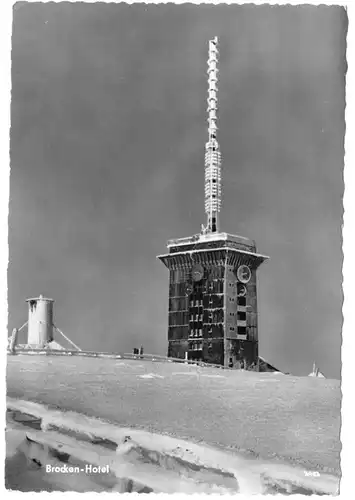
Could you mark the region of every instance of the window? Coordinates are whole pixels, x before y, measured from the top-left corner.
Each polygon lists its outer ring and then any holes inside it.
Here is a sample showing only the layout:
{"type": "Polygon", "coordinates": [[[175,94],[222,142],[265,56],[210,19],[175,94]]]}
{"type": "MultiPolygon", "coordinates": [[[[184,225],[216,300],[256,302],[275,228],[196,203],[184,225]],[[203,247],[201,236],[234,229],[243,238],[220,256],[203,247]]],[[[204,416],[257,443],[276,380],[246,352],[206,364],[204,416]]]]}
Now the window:
{"type": "Polygon", "coordinates": [[[243,307],[247,306],[246,305],[246,297],[238,297],[237,301],[238,305],[239,305],[243,307]]]}
{"type": "Polygon", "coordinates": [[[238,311],[238,317],[237,315],[238,320],[242,321],[246,321],[246,312],[242,311],[238,311]]]}
{"type": "Polygon", "coordinates": [[[242,335],[246,335],[246,327],[244,326],[239,326],[238,329],[238,334],[242,335]]]}

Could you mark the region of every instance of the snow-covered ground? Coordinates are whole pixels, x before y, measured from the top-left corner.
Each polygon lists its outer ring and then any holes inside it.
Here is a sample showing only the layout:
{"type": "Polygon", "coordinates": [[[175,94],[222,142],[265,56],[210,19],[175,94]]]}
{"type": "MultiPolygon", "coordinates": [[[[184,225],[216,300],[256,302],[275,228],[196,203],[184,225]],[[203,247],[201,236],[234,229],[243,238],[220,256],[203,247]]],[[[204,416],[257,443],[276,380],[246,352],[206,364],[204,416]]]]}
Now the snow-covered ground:
{"type": "Polygon", "coordinates": [[[290,493],[305,493],[336,494],[338,487],[338,478],[325,473],[305,474],[304,469],[285,464],[242,457],[236,453],[227,452],[205,445],[198,445],[184,440],[128,428],[120,428],[112,424],[72,412],[61,412],[36,403],[8,398],[7,427],[7,456],[6,479],[8,488],[30,490],[123,491],[150,491],[168,493],[238,493],[249,494],[277,492],[290,493]]]}
{"type": "Polygon", "coordinates": [[[8,396],[7,467],[8,487],[19,487],[21,474],[13,472],[20,467],[22,471],[22,484],[41,484],[40,489],[113,490],[118,491],[139,490],[198,492],[227,492],[258,493],[270,491],[336,493],[338,487],[339,465],[340,388],[338,381],[229,371],[164,363],[76,358],[42,357],[21,355],[8,358],[8,396]],[[80,466],[85,463],[110,465],[110,475],[80,474],[80,481],[69,475],[46,473],[42,466],[50,461],[61,464],[63,460],[80,466]]]}

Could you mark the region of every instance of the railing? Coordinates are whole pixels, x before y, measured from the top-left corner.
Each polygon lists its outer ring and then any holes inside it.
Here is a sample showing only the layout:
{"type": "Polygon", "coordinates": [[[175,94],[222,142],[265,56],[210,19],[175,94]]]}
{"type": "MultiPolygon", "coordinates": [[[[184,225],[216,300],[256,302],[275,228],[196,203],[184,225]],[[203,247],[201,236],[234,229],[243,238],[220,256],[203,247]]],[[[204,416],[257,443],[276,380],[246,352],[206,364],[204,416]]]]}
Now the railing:
{"type": "Polygon", "coordinates": [[[126,359],[133,360],[172,363],[186,364],[203,367],[210,367],[231,370],[231,368],[216,364],[182,358],[176,358],[159,355],[151,354],[116,353],[87,351],[67,350],[44,349],[26,348],[16,348],[14,352],[11,352],[8,348],[8,353],[12,355],[22,354],[29,355],[58,356],[90,357],[97,358],[126,359]]]}

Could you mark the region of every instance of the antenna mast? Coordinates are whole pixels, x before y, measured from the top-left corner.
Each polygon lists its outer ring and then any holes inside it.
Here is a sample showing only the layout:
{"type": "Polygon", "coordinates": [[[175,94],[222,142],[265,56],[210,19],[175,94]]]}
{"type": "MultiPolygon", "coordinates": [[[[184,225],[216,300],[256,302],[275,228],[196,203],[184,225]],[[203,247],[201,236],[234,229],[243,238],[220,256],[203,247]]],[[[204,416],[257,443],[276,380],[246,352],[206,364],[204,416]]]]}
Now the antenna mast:
{"type": "Polygon", "coordinates": [[[208,131],[209,139],[206,144],[205,161],[205,211],[207,215],[207,226],[205,229],[206,233],[212,233],[219,232],[219,214],[221,206],[222,189],[221,188],[221,155],[217,138],[217,72],[218,38],[217,37],[209,41],[208,74],[208,96],[207,100],[208,104],[207,113],[208,111],[208,131]]]}

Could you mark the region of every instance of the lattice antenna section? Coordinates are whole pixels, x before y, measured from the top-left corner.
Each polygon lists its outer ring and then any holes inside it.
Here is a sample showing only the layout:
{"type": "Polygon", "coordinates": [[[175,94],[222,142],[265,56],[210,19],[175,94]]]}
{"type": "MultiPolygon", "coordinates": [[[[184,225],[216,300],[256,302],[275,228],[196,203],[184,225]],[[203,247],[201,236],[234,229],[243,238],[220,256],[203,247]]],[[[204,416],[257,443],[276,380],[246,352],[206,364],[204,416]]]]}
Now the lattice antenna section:
{"type": "Polygon", "coordinates": [[[204,230],[208,233],[219,232],[219,214],[221,207],[222,196],[221,181],[221,155],[217,138],[217,83],[218,79],[217,74],[218,51],[217,47],[218,43],[218,38],[217,37],[209,41],[208,74],[208,106],[207,110],[208,114],[208,131],[209,139],[206,144],[205,161],[205,211],[207,215],[207,226],[204,230]]]}

